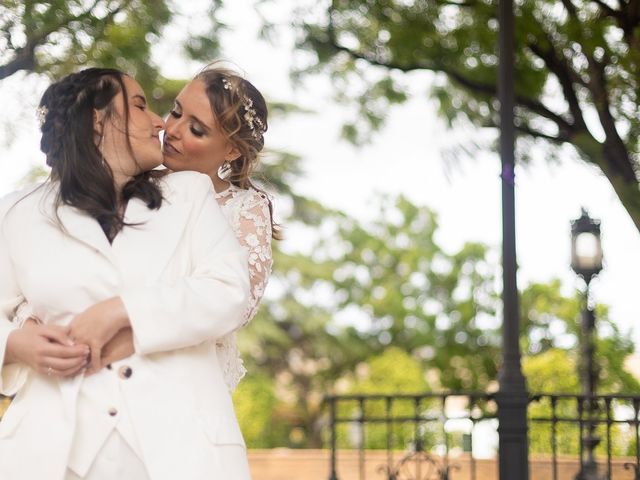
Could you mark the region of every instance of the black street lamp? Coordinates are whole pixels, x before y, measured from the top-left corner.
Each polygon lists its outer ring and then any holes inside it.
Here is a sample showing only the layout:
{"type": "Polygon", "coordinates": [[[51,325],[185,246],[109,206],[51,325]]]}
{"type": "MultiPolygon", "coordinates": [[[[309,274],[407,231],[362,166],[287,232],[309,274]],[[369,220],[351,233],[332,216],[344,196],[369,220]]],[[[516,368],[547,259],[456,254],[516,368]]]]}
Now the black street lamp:
{"type": "Polygon", "coordinates": [[[595,426],[594,417],[597,413],[597,403],[592,399],[597,390],[598,373],[594,358],[595,350],[594,340],[595,320],[595,314],[590,302],[590,282],[602,269],[603,256],[600,233],[600,221],[590,217],[587,211],[583,207],[581,217],[571,222],[571,269],[585,280],[584,304],[581,321],[581,363],[580,374],[582,386],[582,393],[585,398],[582,408],[587,420],[581,425],[581,468],[574,480],[600,480],[604,478],[598,475],[598,468],[595,460],[594,451],[601,439],[595,434],[595,426]]]}

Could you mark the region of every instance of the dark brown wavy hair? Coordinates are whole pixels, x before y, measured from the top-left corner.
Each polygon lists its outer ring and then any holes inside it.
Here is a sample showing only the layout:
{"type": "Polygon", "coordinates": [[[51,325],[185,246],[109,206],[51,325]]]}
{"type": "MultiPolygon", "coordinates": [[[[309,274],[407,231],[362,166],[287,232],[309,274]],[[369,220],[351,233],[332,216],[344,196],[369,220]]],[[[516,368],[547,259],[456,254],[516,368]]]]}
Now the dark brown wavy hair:
{"type": "Polygon", "coordinates": [[[268,203],[272,228],[272,237],[277,240],[282,238],[281,228],[273,221],[273,205],[271,199],[267,193],[252,182],[251,177],[259,162],[259,155],[264,146],[264,134],[268,127],[267,119],[268,113],[267,105],[263,96],[252,83],[241,77],[232,70],[221,66],[219,62],[215,62],[204,68],[193,80],[201,80],[205,85],[205,90],[209,100],[213,115],[222,132],[232,144],[240,153],[238,158],[230,162],[228,174],[224,179],[240,188],[245,189],[252,188],[259,192],[268,203]],[[248,113],[248,108],[253,111],[248,113]]]}
{"type": "Polygon", "coordinates": [[[129,136],[129,116],[128,97],[123,78],[125,74],[119,70],[103,68],[89,68],[79,72],[71,74],[50,85],[44,93],[40,102],[42,136],[40,144],[41,151],[46,154],[46,162],[51,168],[51,180],[59,182],[56,209],[63,204],[72,206],[86,213],[97,220],[110,243],[125,225],[122,205],[134,197],[143,200],[150,209],[158,209],[162,202],[162,193],[153,174],[149,172],[139,174],[126,183],[120,193],[116,190],[112,171],[99,150],[94,127],[94,110],[105,110],[105,121],[112,121],[118,114],[113,106],[115,96],[121,91],[125,99],[123,124],[129,152],[134,155],[129,136]]]}

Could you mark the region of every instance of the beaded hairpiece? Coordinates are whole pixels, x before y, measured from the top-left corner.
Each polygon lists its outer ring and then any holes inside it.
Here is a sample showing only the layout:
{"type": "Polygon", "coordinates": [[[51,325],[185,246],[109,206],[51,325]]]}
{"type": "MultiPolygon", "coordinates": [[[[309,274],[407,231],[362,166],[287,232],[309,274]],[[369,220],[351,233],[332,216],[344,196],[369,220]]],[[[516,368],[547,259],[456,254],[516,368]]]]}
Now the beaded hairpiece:
{"type": "Polygon", "coordinates": [[[44,124],[46,120],[46,116],[47,116],[49,110],[46,106],[42,105],[43,106],[39,106],[36,110],[36,117],[39,123],[39,125],[41,128],[44,124]]]}
{"type": "MultiPolygon", "coordinates": [[[[245,112],[243,117],[252,132],[252,136],[257,140],[260,140],[266,129],[262,120],[258,116],[251,99],[245,95],[242,95],[242,101],[245,112]]],[[[223,88],[230,91],[235,91],[235,89],[226,77],[222,77],[223,88]]]]}

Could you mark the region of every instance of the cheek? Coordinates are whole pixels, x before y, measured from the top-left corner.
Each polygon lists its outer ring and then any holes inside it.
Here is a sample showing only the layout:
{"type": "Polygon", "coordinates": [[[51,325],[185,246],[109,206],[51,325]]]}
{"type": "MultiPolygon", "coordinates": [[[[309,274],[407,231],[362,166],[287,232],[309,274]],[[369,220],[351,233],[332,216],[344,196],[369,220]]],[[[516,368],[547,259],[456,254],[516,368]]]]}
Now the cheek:
{"type": "Polygon", "coordinates": [[[197,139],[191,138],[187,138],[183,140],[183,145],[184,153],[188,159],[194,161],[198,161],[206,157],[207,152],[211,150],[208,147],[207,142],[197,139]]]}
{"type": "Polygon", "coordinates": [[[209,170],[218,166],[222,163],[219,158],[223,156],[222,150],[220,146],[210,140],[203,140],[192,138],[183,140],[183,145],[184,153],[187,158],[187,161],[195,167],[203,168],[209,170]]]}

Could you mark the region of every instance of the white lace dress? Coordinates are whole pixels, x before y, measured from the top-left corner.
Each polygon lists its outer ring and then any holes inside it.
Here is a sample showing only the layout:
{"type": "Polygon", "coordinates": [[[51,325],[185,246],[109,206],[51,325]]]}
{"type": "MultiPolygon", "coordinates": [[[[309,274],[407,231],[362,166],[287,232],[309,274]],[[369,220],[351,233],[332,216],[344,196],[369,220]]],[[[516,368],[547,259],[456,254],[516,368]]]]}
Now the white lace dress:
{"type": "MultiPolygon", "coordinates": [[[[216,194],[216,198],[240,243],[249,253],[248,265],[251,285],[249,304],[245,313],[244,326],[252,319],[257,311],[272,269],[272,257],[271,242],[272,228],[267,196],[253,189],[244,190],[232,185],[228,189],[216,194]]],[[[230,392],[234,391],[246,371],[236,343],[236,331],[217,340],[216,345],[219,359],[223,372],[225,382],[230,392]]],[[[30,317],[34,318],[32,309],[28,303],[23,302],[17,309],[14,319],[20,326],[30,317]]]]}
{"type": "MultiPolygon", "coordinates": [[[[241,245],[247,249],[249,256],[248,266],[250,275],[251,289],[249,302],[245,315],[245,324],[251,320],[257,311],[272,269],[272,256],[271,243],[272,227],[267,197],[262,193],[250,188],[245,190],[232,185],[228,189],[216,194],[216,198],[239,241],[241,245]]],[[[235,331],[217,341],[218,356],[223,370],[225,381],[230,391],[234,390],[246,372],[245,368],[237,347],[235,331]]]]}

